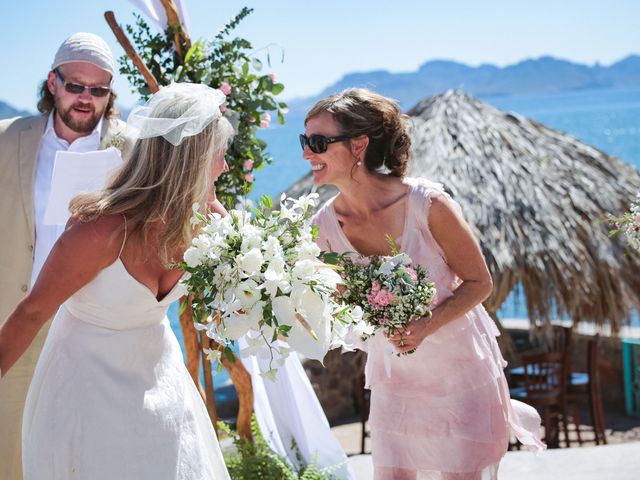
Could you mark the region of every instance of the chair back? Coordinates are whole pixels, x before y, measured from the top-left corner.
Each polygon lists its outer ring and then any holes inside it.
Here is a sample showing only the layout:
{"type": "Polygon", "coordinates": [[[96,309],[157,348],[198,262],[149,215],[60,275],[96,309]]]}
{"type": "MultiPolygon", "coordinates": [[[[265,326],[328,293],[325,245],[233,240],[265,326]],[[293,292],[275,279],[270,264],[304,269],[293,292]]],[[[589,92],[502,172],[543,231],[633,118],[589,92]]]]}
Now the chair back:
{"type": "Polygon", "coordinates": [[[522,357],[524,370],[525,382],[525,389],[528,396],[534,396],[554,394],[559,396],[564,393],[565,378],[564,377],[564,361],[563,354],[558,352],[549,352],[545,353],[532,355],[526,355],[522,357]]]}

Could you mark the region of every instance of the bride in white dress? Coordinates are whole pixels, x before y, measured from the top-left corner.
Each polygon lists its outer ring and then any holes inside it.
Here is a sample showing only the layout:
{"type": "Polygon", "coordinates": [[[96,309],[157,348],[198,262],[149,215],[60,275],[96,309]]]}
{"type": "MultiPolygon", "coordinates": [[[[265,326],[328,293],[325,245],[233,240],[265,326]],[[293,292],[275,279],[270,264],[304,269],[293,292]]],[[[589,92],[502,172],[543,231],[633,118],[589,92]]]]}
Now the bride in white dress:
{"type": "Polygon", "coordinates": [[[227,168],[224,155],[234,130],[219,112],[225,96],[219,91],[201,85],[179,84],[163,88],[144,106],[135,108],[128,120],[138,129],[136,145],[131,155],[102,192],[77,196],[70,205],[72,216],[65,231],[52,250],[33,289],[0,328],[0,371],[5,374],[29,345],[39,329],[51,316],[55,316],[29,390],[23,421],[23,459],[25,480],[65,480],[72,479],[111,480],[221,480],[229,478],[208,413],[183,363],[180,348],[166,318],[167,306],[183,294],[180,283],[181,271],[168,265],[179,260],[193,233],[189,220],[194,202],[205,207],[216,178],[227,168]]]}

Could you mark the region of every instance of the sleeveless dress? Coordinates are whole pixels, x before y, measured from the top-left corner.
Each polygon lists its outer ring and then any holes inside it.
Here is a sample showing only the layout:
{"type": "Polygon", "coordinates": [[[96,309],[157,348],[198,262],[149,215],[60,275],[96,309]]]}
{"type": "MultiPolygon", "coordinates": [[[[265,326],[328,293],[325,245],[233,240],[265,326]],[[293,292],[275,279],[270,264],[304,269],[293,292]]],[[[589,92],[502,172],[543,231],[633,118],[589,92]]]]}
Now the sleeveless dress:
{"type": "Polygon", "coordinates": [[[180,347],[166,316],[168,305],[185,293],[179,281],[160,302],[147,287],[132,277],[119,258],[64,303],[55,316],[29,389],[24,412],[22,448],[25,480],[225,480],[229,478],[217,439],[205,406],[184,364],[180,347]]]}
{"type": "MultiPolygon", "coordinates": [[[[400,356],[391,355],[390,375],[384,367],[389,358],[389,343],[383,335],[374,335],[365,344],[368,355],[365,371],[367,388],[371,389],[370,419],[373,463],[376,469],[376,478],[393,478],[393,469],[405,469],[418,472],[417,479],[477,478],[496,479],[498,465],[507,448],[510,430],[526,447],[538,451],[545,446],[540,440],[540,416],[531,406],[509,399],[509,390],[503,371],[506,365],[495,339],[499,332],[494,322],[480,304],[465,315],[448,323],[426,338],[413,354],[400,356]]],[[[422,179],[404,179],[409,188],[404,229],[398,245],[400,251],[409,255],[414,262],[426,267],[437,291],[434,306],[451,296],[460,281],[448,265],[443,252],[429,232],[428,215],[432,197],[444,195],[459,210],[458,205],[445,194],[441,185],[422,179]]],[[[324,250],[340,252],[355,251],[338,222],[333,205],[334,197],[325,204],[314,219],[319,229],[318,245],[324,250]]]]}

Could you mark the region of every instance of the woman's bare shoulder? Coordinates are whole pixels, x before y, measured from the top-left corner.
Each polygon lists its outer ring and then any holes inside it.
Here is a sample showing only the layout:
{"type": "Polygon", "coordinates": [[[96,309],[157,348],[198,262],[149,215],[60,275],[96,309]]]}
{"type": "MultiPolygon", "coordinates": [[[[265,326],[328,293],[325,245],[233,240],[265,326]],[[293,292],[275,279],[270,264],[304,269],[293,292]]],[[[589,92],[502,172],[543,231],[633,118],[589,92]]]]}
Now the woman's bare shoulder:
{"type": "Polygon", "coordinates": [[[64,234],[60,239],[70,247],[89,248],[96,248],[109,255],[110,250],[115,249],[119,250],[124,238],[125,224],[125,217],[118,214],[101,216],[96,219],[88,221],[84,221],[76,217],[71,217],[68,222],[64,234]]]}

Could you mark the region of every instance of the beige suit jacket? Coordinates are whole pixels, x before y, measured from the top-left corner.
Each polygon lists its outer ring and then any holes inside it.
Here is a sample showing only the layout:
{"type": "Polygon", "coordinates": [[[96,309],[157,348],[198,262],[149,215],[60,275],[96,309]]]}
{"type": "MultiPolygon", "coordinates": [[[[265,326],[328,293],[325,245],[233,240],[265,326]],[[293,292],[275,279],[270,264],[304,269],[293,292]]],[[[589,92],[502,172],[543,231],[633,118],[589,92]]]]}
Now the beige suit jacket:
{"type": "MultiPolygon", "coordinates": [[[[2,324],[28,291],[33,265],[35,240],[34,195],[35,170],[42,136],[47,123],[47,115],[0,120],[0,249],[0,324],[2,324]]],[[[22,413],[27,392],[37,360],[49,327],[48,323],[37,336],[27,351],[0,382],[0,480],[22,480],[21,439],[22,413]]],[[[115,119],[104,119],[100,142],[107,141],[115,135],[124,135],[125,122],[115,119]]],[[[131,146],[127,142],[124,153],[131,146]]]]}

